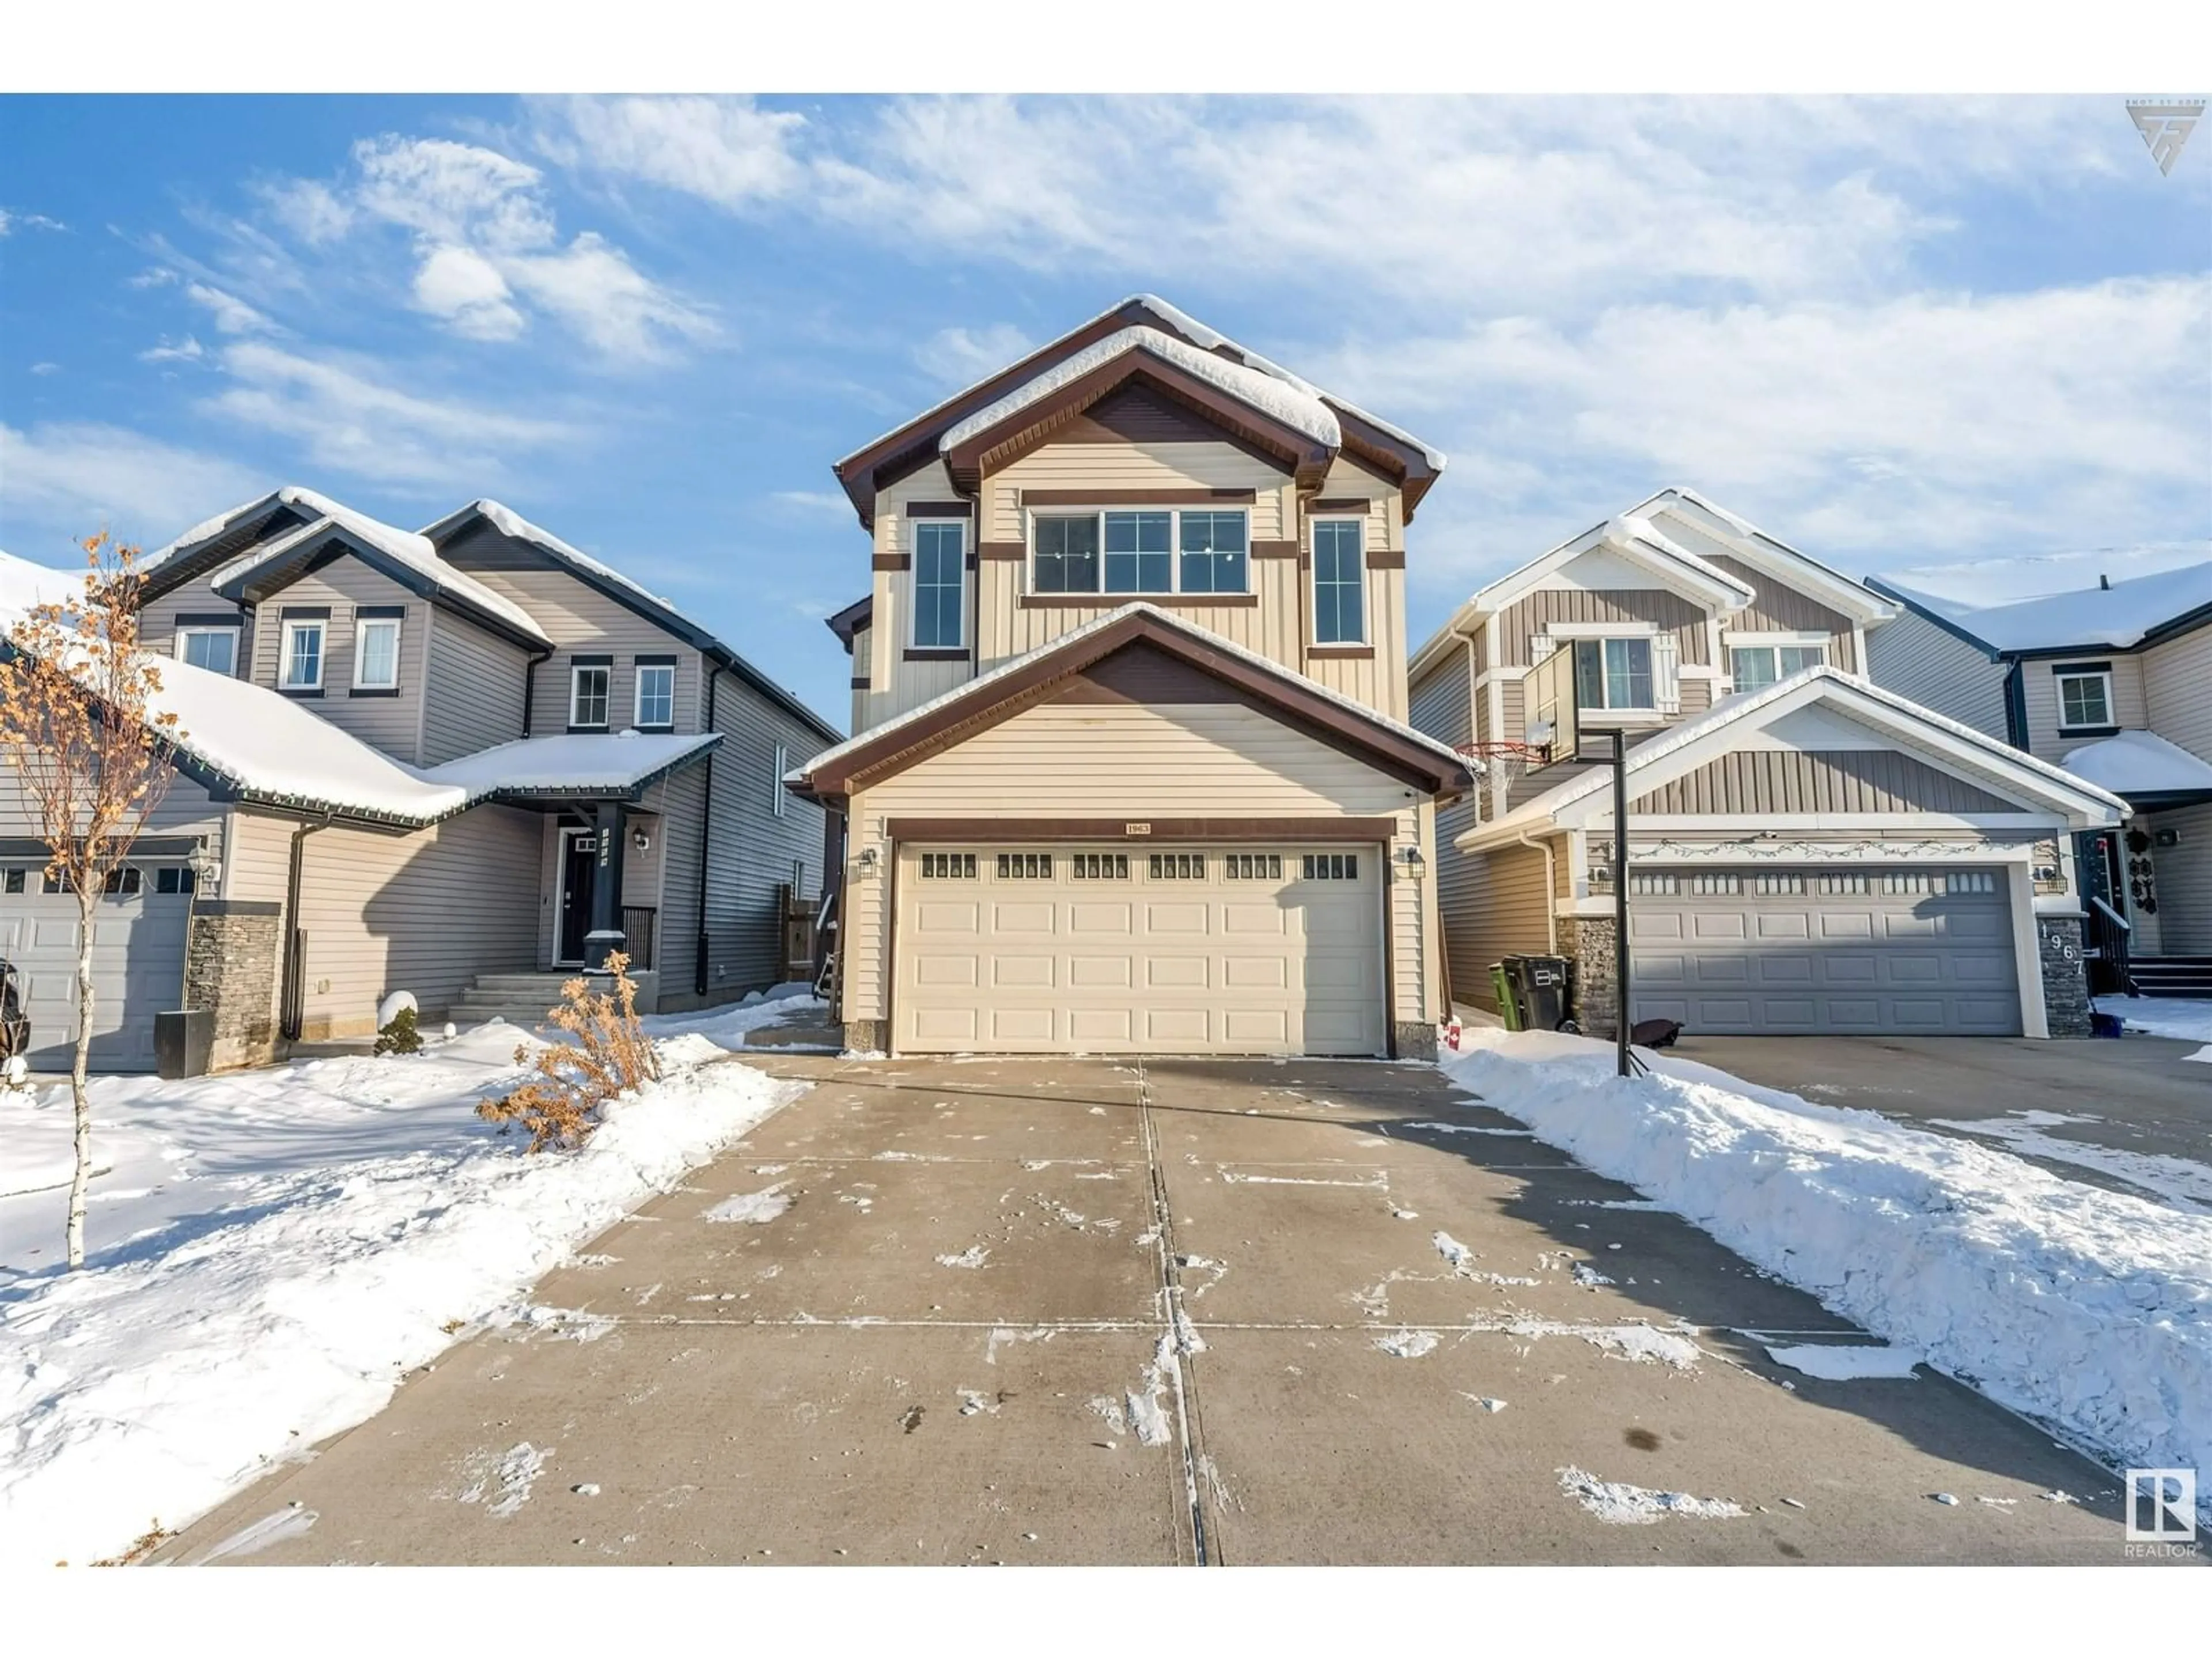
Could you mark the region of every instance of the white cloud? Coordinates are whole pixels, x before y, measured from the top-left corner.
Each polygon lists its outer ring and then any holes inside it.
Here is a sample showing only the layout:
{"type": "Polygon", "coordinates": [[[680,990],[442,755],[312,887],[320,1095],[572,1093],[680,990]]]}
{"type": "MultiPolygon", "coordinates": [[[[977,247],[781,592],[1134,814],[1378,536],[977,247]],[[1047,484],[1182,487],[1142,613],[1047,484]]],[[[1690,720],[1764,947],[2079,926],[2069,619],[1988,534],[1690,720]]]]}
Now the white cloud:
{"type": "Polygon", "coordinates": [[[319,180],[292,179],[264,187],[263,194],[281,223],[303,241],[313,246],[337,240],[350,229],[354,216],[352,209],[319,180]]]}
{"type": "Polygon", "coordinates": [[[217,331],[229,335],[273,331],[274,323],[258,310],[226,291],[197,281],[187,285],[185,292],[188,298],[209,311],[217,331]]]}
{"type": "Polygon", "coordinates": [[[198,362],[204,356],[204,349],[194,336],[188,334],[180,341],[172,343],[166,336],[160,343],[138,354],[140,360],[148,362],[198,362]]]}
{"type": "Polygon", "coordinates": [[[780,490],[770,493],[769,500],[780,507],[804,514],[842,518],[850,514],[853,509],[850,501],[841,493],[831,491],[780,490]]]}
{"type": "Polygon", "coordinates": [[[448,322],[457,333],[479,339],[510,339],[522,332],[526,325],[522,313],[510,302],[508,286],[496,267],[482,256],[467,248],[448,246],[432,248],[425,254],[413,282],[416,303],[422,309],[448,322]]]}
{"type": "Polygon", "coordinates": [[[483,405],[440,398],[393,386],[373,364],[313,358],[260,342],[240,342],[222,353],[222,367],[237,384],[202,404],[209,414],[277,434],[295,441],[312,465],[380,483],[479,489],[504,473],[508,458],[568,442],[578,434],[562,421],[516,415],[483,405]]]}
{"type": "Polygon", "coordinates": [[[549,101],[540,106],[532,139],[543,153],[563,166],[624,177],[687,193],[728,208],[786,195],[803,180],[804,170],[792,143],[807,124],[800,114],[763,111],[748,97],[578,97],[549,101]]]}
{"type": "Polygon", "coordinates": [[[40,362],[30,366],[29,371],[33,375],[46,376],[60,373],[62,367],[59,363],[52,362],[40,362]]]}
{"type": "Polygon", "coordinates": [[[43,215],[14,213],[0,208],[0,237],[6,237],[18,228],[63,231],[68,228],[63,222],[43,215]]]}
{"type": "Polygon", "coordinates": [[[179,280],[177,271],[162,266],[151,266],[127,280],[127,287],[142,289],[173,284],[179,280]]]}
{"type": "Polygon", "coordinates": [[[914,360],[933,380],[951,388],[969,385],[1014,363],[1032,350],[1036,344],[1018,326],[1002,322],[975,329],[957,326],[942,329],[914,349],[914,360]]]}
{"type": "Polygon", "coordinates": [[[699,343],[714,337],[719,330],[704,312],[680,300],[636,270],[624,252],[589,231],[578,235],[565,249],[538,254],[514,254],[501,264],[515,287],[607,358],[628,362],[653,362],[669,356],[669,343],[676,338],[699,343]]]}
{"type": "Polygon", "coordinates": [[[170,444],[121,427],[97,422],[40,424],[23,430],[0,424],[0,477],[6,479],[4,501],[10,536],[22,550],[39,550],[45,536],[55,544],[108,527],[125,538],[155,545],[204,512],[209,501],[244,499],[258,486],[250,471],[220,457],[170,444]]]}

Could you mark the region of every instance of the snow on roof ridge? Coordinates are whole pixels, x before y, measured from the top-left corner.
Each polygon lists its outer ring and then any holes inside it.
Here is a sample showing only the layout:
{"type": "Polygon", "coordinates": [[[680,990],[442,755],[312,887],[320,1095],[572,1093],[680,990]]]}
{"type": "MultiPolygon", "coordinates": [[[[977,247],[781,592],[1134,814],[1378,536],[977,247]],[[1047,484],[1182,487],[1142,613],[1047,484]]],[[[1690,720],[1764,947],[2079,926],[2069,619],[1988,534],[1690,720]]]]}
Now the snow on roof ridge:
{"type": "Polygon", "coordinates": [[[1439,740],[1175,613],[1139,599],[1119,605],[925,702],[819,754],[785,775],[787,781],[797,781],[859,747],[902,728],[1008,675],[1040,655],[1065,647],[1132,615],[1147,614],[1203,643],[1283,678],[1404,738],[1415,742],[1479,774],[1483,764],[1439,740]]]}
{"type": "Polygon", "coordinates": [[[283,485],[199,523],[141,561],[141,572],[149,572],[176,553],[213,538],[261,507],[275,503],[299,507],[325,518],[339,518],[353,512],[331,498],[305,486],[283,485]]]}
{"type": "Polygon", "coordinates": [[[1688,485],[1670,484],[1650,498],[1656,501],[1671,495],[1693,504],[1723,521],[1744,540],[1776,549],[1845,587],[1855,591],[1871,611],[1893,617],[1897,605],[1870,588],[1860,579],[1852,577],[1766,531],[1688,485]]]}
{"type": "Polygon", "coordinates": [[[422,769],[425,781],[470,788],[478,793],[568,788],[634,787],[645,780],[721,741],[721,732],[675,734],[640,732],[633,728],[612,733],[555,733],[511,740],[422,769]],[[616,764],[601,766],[601,757],[616,764]]]}
{"type": "Polygon", "coordinates": [[[2014,651],[2100,646],[2130,648],[2157,628],[2212,604],[2212,557],[2112,582],[1980,606],[1949,600],[1883,576],[1885,585],[1997,649],[2014,651]]]}
{"type": "Polygon", "coordinates": [[[2100,787],[2123,793],[2212,789],[2212,763],[2154,732],[2139,729],[2127,729],[2066,751],[2061,760],[2064,767],[2077,776],[2100,787]]]}
{"type": "Polygon", "coordinates": [[[1341,445],[1341,428],[1335,416],[1315,391],[1285,378],[1217,356],[1158,329],[1135,324],[1110,334],[1042,370],[988,405],[951,427],[939,438],[939,453],[946,453],[1103,365],[1133,350],[1143,349],[1214,386],[1318,443],[1334,448],[1341,445]]]}

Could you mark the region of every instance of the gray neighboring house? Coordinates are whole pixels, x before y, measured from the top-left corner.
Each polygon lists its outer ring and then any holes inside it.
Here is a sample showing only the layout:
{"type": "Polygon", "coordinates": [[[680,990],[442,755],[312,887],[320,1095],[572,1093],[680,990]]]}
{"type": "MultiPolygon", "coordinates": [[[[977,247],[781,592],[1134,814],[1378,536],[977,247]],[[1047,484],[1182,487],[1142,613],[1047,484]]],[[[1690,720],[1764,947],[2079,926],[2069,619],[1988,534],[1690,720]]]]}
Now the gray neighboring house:
{"type": "Polygon", "coordinates": [[[1903,614],[1870,642],[1869,668],[1875,681],[2123,797],[2129,809],[2125,823],[2077,835],[2075,854],[2088,907],[2093,986],[2102,992],[2133,988],[2147,994],[2212,996],[2212,557],[2172,569],[2005,604],[1976,607],[1955,603],[1893,578],[1872,577],[1868,585],[1898,603],[1903,614]]]}
{"type": "MultiPolygon", "coordinates": [[[[146,649],[174,660],[163,696],[180,714],[179,775],[95,936],[103,1070],[149,1069],[155,1012],[187,1006],[213,1013],[216,1068],[264,1063],[294,1042],[367,1036],[387,993],[411,992],[428,1021],[540,1018],[566,976],[626,951],[645,1011],[671,1012],[730,1000],[785,978],[782,894],[821,891],[824,815],[781,787],[783,774],[841,738],[835,729],[670,604],[494,501],[477,501],[416,533],[385,525],[305,489],[285,488],[215,518],[149,558],[142,628],[146,649]]],[[[55,1064],[73,1032],[74,901],[40,890],[42,855],[21,800],[0,795],[0,951],[27,975],[36,1067],[55,1064]]]]}

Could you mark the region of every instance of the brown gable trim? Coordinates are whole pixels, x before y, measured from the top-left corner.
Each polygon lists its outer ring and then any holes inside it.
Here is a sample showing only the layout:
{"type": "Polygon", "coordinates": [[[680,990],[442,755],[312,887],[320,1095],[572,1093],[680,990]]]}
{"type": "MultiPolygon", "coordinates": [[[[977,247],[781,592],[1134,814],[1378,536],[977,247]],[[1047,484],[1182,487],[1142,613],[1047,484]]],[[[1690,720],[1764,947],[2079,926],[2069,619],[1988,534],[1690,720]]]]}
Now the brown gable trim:
{"type": "Polygon", "coordinates": [[[1310,659],[1372,659],[1376,654],[1375,647],[1370,645],[1314,645],[1308,648],[1307,654],[1310,659]]]}
{"type": "Polygon", "coordinates": [[[897,842],[1106,842],[1137,846],[1170,842],[1370,843],[1389,842],[1396,833],[1396,823],[1389,817],[1206,817],[1090,819],[1069,818],[937,818],[895,817],[885,820],[885,834],[897,842]]]}
{"type": "Polygon", "coordinates": [[[1027,489],[1018,492],[1020,507],[1062,506],[1182,505],[1222,503],[1255,503],[1257,492],[1251,489],[1108,489],[1101,490],[1027,489]]]}
{"type": "Polygon", "coordinates": [[[1258,605],[1259,595],[1249,592],[1197,595],[1176,593],[1113,594],[1087,593],[1022,594],[1016,600],[1018,609],[1063,609],[1090,608],[1105,611],[1139,597],[1149,604],[1176,610],[1249,607],[1258,605]]]}
{"type": "Polygon", "coordinates": [[[1333,497],[1315,500],[1305,505],[1306,514],[1352,513],[1365,514],[1372,509],[1373,503],[1366,497],[1333,497]]]}
{"type": "Polygon", "coordinates": [[[964,518],[972,516],[975,509],[974,503],[964,501],[917,501],[905,503],[902,510],[908,518],[964,518]]]}
{"type": "Polygon", "coordinates": [[[1151,707],[1208,705],[1239,702],[1240,697],[1236,690],[1182,659],[1140,641],[1127,647],[1065,680],[1046,700],[1049,702],[1093,705],[1113,703],[1151,707]]]}
{"type": "Polygon", "coordinates": [[[1381,570],[1402,569],[1406,568],[1406,556],[1403,549],[1376,549],[1367,550],[1364,556],[1369,568],[1381,570]]]}
{"type": "Polygon", "coordinates": [[[903,651],[903,659],[908,661],[967,661],[971,654],[966,647],[908,647],[903,651]]]}
{"type": "Polygon", "coordinates": [[[1275,559],[1295,559],[1300,556],[1300,545],[1296,540],[1260,540],[1250,543],[1249,556],[1255,560],[1275,559]]]}
{"type": "Polygon", "coordinates": [[[1028,556],[1025,543],[1018,542],[981,542],[977,544],[976,556],[980,560],[988,561],[1020,562],[1028,556]]]}
{"type": "Polygon", "coordinates": [[[1287,669],[1264,668],[1237,654],[1214,648],[1163,620],[1140,612],[1121,618],[1091,634],[1047,646],[994,683],[955,695],[922,717],[852,747],[830,767],[808,769],[808,789],[816,795],[842,796],[901,771],[1042,702],[1070,677],[1133,642],[1144,641],[1203,669],[1245,693],[1260,710],[1326,744],[1431,794],[1463,792],[1473,786],[1468,769],[1386,725],[1380,716],[1364,716],[1287,669]]]}
{"type": "Polygon", "coordinates": [[[902,571],[910,568],[910,557],[906,552],[884,553],[878,552],[872,556],[872,568],[878,571],[902,571]]]}

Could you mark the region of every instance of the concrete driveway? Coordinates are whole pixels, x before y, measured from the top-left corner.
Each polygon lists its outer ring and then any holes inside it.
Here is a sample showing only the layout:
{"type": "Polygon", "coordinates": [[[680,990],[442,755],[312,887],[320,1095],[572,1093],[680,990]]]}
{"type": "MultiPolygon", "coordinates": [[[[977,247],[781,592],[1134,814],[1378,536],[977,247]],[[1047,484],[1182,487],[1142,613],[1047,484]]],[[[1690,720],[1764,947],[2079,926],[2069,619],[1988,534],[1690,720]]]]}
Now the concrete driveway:
{"type": "Polygon", "coordinates": [[[2021,1038],[1685,1036],[1674,1052],[1756,1083],[1791,1091],[1820,1103],[1873,1110],[1920,1127],[1999,1145],[2063,1177],[2201,1211],[2212,1211],[2212,1066],[2187,1059],[2201,1043],[2132,1034],[2119,1040],[2032,1041],[2021,1038]]]}
{"type": "Polygon", "coordinates": [[[1431,1066],[1316,1062],[843,1061],[791,1054],[759,1062],[818,1085],[714,1164],[608,1232],[536,1292],[559,1319],[473,1335],[406,1383],[386,1412],[260,1483],[158,1553],[182,1562],[863,1563],[2118,1562],[2115,1482],[2033,1428],[1942,1376],[1831,1382],[1771,1363],[1766,1344],[1850,1341],[1852,1328],[1452,1089],[1431,1066]],[[1654,1504],[1638,1490],[1685,1493],[1740,1510],[1626,1523],[1654,1504]]]}

